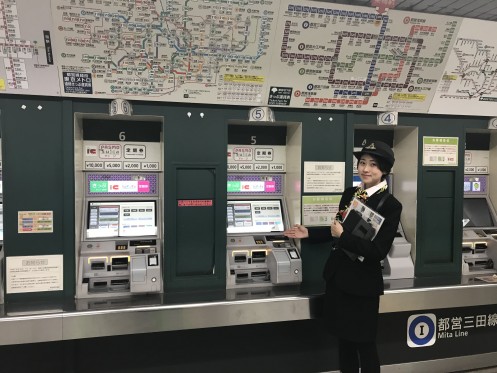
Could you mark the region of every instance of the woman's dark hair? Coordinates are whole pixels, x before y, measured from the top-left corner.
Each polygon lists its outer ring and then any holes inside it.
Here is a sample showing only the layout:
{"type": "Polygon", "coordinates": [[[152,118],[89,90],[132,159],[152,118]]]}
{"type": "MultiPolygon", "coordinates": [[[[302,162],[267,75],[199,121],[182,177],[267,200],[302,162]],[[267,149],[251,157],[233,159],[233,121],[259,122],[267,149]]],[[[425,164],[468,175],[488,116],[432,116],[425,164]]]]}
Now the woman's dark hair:
{"type": "MultiPolygon", "coordinates": [[[[368,154],[369,155],[373,158],[376,163],[378,167],[382,172],[383,174],[381,180],[384,180],[386,177],[391,171],[391,165],[385,160],[383,158],[368,154]]],[[[359,165],[360,159],[358,159],[357,162],[357,168],[359,165]]]]}

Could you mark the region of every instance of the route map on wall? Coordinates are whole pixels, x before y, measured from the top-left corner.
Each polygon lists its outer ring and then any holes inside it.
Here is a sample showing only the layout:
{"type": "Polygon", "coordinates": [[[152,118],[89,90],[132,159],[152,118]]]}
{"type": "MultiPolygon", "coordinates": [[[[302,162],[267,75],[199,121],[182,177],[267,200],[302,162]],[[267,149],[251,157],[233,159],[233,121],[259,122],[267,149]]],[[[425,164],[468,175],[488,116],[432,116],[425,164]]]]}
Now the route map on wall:
{"type": "Polygon", "coordinates": [[[261,0],[0,0],[0,93],[102,99],[121,99],[205,104],[283,107],[314,109],[392,111],[421,113],[495,116],[497,111],[497,22],[360,6],[351,6],[323,1],[261,0]]]}
{"type": "Polygon", "coordinates": [[[53,0],[52,5],[53,22],[58,31],[55,41],[58,53],[60,73],[60,88],[62,95],[75,96],[116,97],[168,101],[194,101],[200,103],[255,105],[261,104],[263,93],[266,89],[269,67],[269,44],[272,38],[279,2],[272,0],[220,0],[210,1],[188,0],[81,0],[77,2],[69,0],[53,0]]]}
{"type": "Polygon", "coordinates": [[[57,66],[54,61],[51,40],[53,36],[50,9],[50,0],[36,0],[36,6],[33,6],[33,0],[0,0],[0,92],[12,94],[26,94],[54,96],[60,94],[59,90],[57,66]]]}
{"type": "Polygon", "coordinates": [[[285,105],[295,107],[344,109],[386,110],[420,112],[426,112],[434,95],[452,44],[462,19],[428,14],[395,11],[379,14],[372,8],[347,6],[317,2],[298,3],[286,0],[281,8],[271,67],[271,83],[267,104],[272,105],[285,105]],[[285,101],[279,97],[290,98],[285,101]]]}
{"type": "Polygon", "coordinates": [[[453,46],[435,97],[429,112],[471,115],[484,115],[495,116],[497,112],[497,53],[496,22],[480,21],[469,19],[464,19],[453,46]]]}

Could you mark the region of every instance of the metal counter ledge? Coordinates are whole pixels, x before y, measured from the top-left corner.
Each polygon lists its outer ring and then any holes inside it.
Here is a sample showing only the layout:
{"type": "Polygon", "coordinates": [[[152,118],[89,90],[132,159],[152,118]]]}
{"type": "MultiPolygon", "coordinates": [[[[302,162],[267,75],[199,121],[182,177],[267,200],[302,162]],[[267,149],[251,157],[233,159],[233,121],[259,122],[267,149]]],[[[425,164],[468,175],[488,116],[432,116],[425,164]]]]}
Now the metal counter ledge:
{"type": "MultiPolygon", "coordinates": [[[[323,290],[322,286],[308,287],[289,287],[257,288],[216,291],[204,291],[98,299],[11,303],[0,305],[0,345],[6,345],[67,340],[155,332],[301,320],[311,319],[319,316],[321,308],[323,290]]],[[[484,283],[469,275],[457,278],[432,278],[385,281],[385,295],[381,297],[380,312],[385,313],[484,305],[497,303],[497,284],[484,283]]]]}

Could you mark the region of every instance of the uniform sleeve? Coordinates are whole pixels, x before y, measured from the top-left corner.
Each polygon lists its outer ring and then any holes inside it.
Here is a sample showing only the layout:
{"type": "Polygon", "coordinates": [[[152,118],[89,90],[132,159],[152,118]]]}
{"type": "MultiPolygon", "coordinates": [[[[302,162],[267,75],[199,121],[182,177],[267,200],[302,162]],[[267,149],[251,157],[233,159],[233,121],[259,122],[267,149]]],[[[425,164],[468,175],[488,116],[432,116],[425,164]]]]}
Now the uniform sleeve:
{"type": "Polygon", "coordinates": [[[338,241],[338,246],[366,259],[379,261],[384,259],[387,255],[391,247],[397,231],[400,220],[400,216],[402,211],[402,206],[400,202],[394,198],[391,197],[386,200],[383,210],[382,208],[381,214],[385,219],[381,227],[373,241],[363,239],[353,235],[350,231],[344,230],[338,241]]]}

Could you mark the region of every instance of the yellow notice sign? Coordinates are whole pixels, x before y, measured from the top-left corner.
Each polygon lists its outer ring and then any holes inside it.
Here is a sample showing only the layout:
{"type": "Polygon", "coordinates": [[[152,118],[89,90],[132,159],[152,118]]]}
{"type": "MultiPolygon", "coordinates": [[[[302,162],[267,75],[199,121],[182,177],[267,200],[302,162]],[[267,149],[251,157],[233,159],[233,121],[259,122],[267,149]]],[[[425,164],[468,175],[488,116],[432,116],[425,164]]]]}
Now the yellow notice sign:
{"type": "Polygon", "coordinates": [[[0,90],[6,90],[5,81],[5,80],[0,78],[0,90]]]}
{"type": "Polygon", "coordinates": [[[393,98],[394,100],[411,101],[423,101],[426,99],[426,95],[424,94],[404,93],[395,93],[393,94],[393,98]]]}
{"type": "Polygon", "coordinates": [[[224,77],[224,81],[226,82],[230,82],[251,83],[263,83],[264,81],[264,77],[262,76],[247,75],[235,74],[225,74],[224,77]]]}

